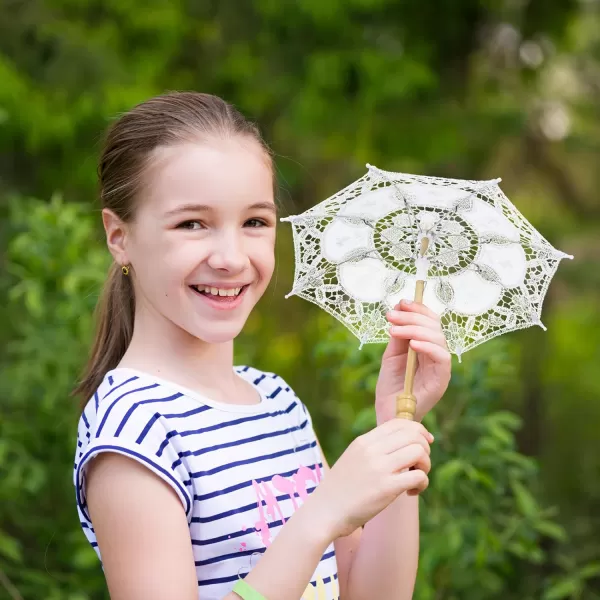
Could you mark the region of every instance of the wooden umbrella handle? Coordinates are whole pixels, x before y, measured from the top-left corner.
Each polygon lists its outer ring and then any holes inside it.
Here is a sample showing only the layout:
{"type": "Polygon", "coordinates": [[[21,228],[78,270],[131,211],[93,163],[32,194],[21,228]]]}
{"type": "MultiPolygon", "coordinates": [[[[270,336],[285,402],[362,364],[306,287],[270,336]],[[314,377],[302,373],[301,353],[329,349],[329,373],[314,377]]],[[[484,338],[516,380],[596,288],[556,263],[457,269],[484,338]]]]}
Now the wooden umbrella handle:
{"type": "MultiPolygon", "coordinates": [[[[396,397],[396,417],[410,420],[414,420],[417,402],[413,392],[413,387],[417,364],[417,353],[409,346],[408,350],[404,386],[404,391],[396,397]]],[[[425,280],[416,280],[416,286],[414,300],[416,302],[422,303],[424,294],[425,280]]],[[[429,246],[429,239],[425,237],[421,240],[420,256],[424,256],[429,246]]]]}

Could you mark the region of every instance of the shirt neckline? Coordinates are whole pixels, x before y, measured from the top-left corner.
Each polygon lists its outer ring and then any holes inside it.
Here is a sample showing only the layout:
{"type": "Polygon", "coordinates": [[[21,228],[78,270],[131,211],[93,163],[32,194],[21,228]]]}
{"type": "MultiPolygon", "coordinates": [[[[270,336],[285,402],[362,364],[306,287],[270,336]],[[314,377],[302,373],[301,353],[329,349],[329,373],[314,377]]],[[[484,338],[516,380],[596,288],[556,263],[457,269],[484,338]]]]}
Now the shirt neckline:
{"type": "Polygon", "coordinates": [[[172,381],[138,369],[127,367],[117,367],[108,372],[106,376],[120,372],[127,373],[151,380],[163,386],[179,392],[188,397],[200,403],[225,412],[244,413],[257,413],[262,412],[268,409],[269,399],[265,392],[251,380],[238,373],[234,365],[233,370],[235,374],[253,387],[258,393],[260,397],[260,402],[253,404],[241,404],[220,402],[180,384],[172,381]]]}

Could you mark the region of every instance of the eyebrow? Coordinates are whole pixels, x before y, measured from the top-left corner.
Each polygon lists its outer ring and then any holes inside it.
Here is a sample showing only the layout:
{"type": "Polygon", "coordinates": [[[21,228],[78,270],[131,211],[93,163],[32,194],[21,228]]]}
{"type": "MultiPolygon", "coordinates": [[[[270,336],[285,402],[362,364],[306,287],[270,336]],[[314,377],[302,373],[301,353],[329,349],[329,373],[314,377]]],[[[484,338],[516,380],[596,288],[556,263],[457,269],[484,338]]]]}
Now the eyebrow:
{"type": "MultiPolygon", "coordinates": [[[[167,212],[165,216],[169,217],[188,212],[212,212],[215,207],[199,204],[185,204],[167,212]]],[[[274,203],[264,202],[259,202],[246,207],[247,210],[268,210],[274,213],[277,213],[277,208],[274,203]]]]}

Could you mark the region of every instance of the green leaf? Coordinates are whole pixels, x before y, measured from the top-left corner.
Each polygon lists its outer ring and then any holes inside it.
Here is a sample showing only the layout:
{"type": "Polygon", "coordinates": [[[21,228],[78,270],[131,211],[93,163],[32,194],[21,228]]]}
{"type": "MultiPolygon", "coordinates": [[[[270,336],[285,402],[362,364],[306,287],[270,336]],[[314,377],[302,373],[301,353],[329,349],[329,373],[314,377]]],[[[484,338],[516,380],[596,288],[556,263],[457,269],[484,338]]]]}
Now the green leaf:
{"type": "Polygon", "coordinates": [[[565,542],[568,538],[567,534],[564,528],[558,524],[554,522],[546,520],[541,520],[543,521],[538,521],[535,525],[535,529],[540,533],[550,538],[560,541],[565,542]]]}
{"type": "Polygon", "coordinates": [[[13,537],[0,530],[0,555],[1,555],[15,562],[22,562],[22,552],[20,543],[13,537]]]}
{"type": "Polygon", "coordinates": [[[543,596],[543,600],[562,600],[568,598],[572,598],[576,596],[580,593],[580,584],[575,580],[570,578],[564,580],[557,584],[552,586],[543,596]]]}
{"type": "Polygon", "coordinates": [[[513,479],[511,482],[511,487],[516,499],[517,505],[520,512],[525,516],[532,517],[538,514],[539,508],[531,492],[517,480],[513,479]]]}
{"type": "Polygon", "coordinates": [[[592,563],[585,566],[580,570],[580,574],[581,578],[585,579],[589,579],[594,578],[600,576],[600,563],[592,563]]]}

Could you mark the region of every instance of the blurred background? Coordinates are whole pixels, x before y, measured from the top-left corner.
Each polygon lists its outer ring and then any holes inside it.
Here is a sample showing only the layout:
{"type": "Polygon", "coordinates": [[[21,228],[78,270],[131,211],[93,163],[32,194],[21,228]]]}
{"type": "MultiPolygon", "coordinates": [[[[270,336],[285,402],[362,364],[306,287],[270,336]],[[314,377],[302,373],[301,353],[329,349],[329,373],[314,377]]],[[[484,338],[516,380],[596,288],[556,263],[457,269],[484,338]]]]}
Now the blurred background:
{"type": "MultiPolygon", "coordinates": [[[[472,179],[501,177],[504,192],[554,246],[576,257],[562,263],[545,300],[543,318],[549,332],[536,328],[506,335],[469,352],[455,368],[451,388],[427,424],[436,435],[431,486],[421,499],[421,557],[416,600],[541,599],[600,599],[600,107],[600,3],[596,0],[185,0],[0,0],[0,463],[0,598],[12,600],[99,600],[108,598],[99,564],[79,528],[71,479],[79,401],[69,395],[85,358],[93,329],[92,312],[110,260],[100,229],[95,173],[102,133],[112,117],[152,95],[176,88],[221,94],[258,123],[275,152],[283,214],[301,212],[364,174],[366,161],[388,170],[472,179]]],[[[290,225],[280,225],[277,275],[237,345],[238,361],[282,374],[309,406],[328,458],[333,463],[352,439],[374,425],[373,390],[383,345],[371,345],[358,352],[358,342],[325,312],[297,298],[283,299],[294,279],[290,225]]]]}

